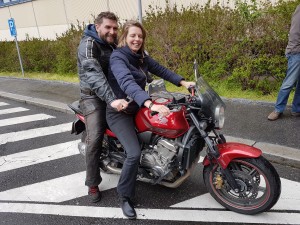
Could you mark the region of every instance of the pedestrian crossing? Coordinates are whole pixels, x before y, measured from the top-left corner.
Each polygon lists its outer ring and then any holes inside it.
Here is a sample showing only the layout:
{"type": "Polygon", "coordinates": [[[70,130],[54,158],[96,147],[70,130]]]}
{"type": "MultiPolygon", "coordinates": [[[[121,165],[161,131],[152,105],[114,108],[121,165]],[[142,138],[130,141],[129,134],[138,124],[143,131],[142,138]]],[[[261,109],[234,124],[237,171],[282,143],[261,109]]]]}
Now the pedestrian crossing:
{"type": "MultiPolygon", "coordinates": [[[[62,135],[71,130],[71,122],[66,122],[49,125],[43,121],[55,121],[59,118],[48,113],[33,112],[29,109],[25,107],[16,107],[9,105],[11,104],[0,100],[0,127],[2,131],[0,134],[0,181],[1,179],[1,174],[10,173],[17,170],[25,170],[29,168],[32,170],[38,165],[42,168],[45,163],[57,161],[55,160],[65,159],[80,155],[77,146],[79,139],[65,141],[57,140],[57,143],[41,147],[13,153],[5,146],[16,143],[22,146],[22,141],[30,141],[38,142],[40,138],[57,134],[62,135]],[[42,127],[27,127],[23,131],[23,124],[40,121],[42,127]],[[5,132],[5,128],[10,126],[17,126],[17,130],[13,132],[5,132]],[[19,116],[23,112],[27,112],[25,116],[19,116]],[[3,120],[1,116],[6,116],[3,120]]],[[[79,172],[70,172],[67,175],[62,173],[53,178],[44,180],[35,179],[27,184],[7,189],[0,189],[0,212],[41,214],[106,218],[124,218],[118,206],[112,207],[102,207],[82,205],[64,205],[64,202],[86,197],[87,193],[87,189],[84,185],[85,174],[84,167],[79,172]]],[[[291,213],[283,213],[269,212],[257,217],[241,216],[235,213],[229,211],[225,211],[209,194],[205,193],[199,196],[171,205],[167,208],[160,209],[144,208],[137,208],[138,215],[138,219],[171,221],[236,222],[236,216],[240,217],[239,221],[245,223],[252,223],[269,224],[273,223],[280,224],[292,224],[295,220],[300,221],[300,214],[294,211],[300,211],[300,194],[294,190],[300,190],[300,183],[288,180],[282,178],[282,196],[277,205],[275,205],[274,210],[284,211],[291,210],[291,213]],[[218,220],[213,216],[215,213],[222,214],[222,219],[218,220]]],[[[119,176],[115,175],[102,173],[103,182],[101,184],[101,190],[104,191],[114,189],[117,185],[119,176]]]]}

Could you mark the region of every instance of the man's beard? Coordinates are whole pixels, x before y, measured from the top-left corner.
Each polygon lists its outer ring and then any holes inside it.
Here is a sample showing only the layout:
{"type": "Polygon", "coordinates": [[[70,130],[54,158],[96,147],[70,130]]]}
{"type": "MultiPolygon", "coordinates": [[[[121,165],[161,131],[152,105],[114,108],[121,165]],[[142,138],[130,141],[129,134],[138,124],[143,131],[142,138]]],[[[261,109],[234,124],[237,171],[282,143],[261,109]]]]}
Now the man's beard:
{"type": "Polygon", "coordinates": [[[117,37],[109,34],[103,34],[105,35],[100,35],[100,38],[104,41],[105,41],[110,44],[116,43],[117,37]]]}

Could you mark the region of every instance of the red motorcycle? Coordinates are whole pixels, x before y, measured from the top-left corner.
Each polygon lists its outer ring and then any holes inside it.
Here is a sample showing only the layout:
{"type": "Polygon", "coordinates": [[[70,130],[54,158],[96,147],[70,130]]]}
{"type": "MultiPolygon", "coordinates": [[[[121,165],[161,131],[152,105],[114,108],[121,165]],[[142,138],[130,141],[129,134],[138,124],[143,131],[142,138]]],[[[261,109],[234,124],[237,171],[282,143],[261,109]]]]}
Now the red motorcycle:
{"type": "MultiPolygon", "coordinates": [[[[271,163],[262,156],[262,151],[254,147],[239,143],[227,142],[223,135],[218,132],[224,126],[224,115],[225,105],[217,93],[199,76],[195,64],[196,86],[191,90],[191,94],[174,93],[166,92],[163,80],[153,81],[147,89],[155,104],[163,104],[170,108],[171,113],[166,118],[152,112],[147,108],[141,108],[135,117],[136,129],[142,151],[137,179],[152,184],[158,184],[175,189],[188,178],[199,160],[200,155],[205,156],[203,162],[203,176],[206,187],[215,200],[228,209],[239,213],[251,215],[267,211],[275,205],[279,198],[281,191],[281,183],[279,175],[271,163]]],[[[101,169],[106,172],[120,174],[125,157],[124,149],[114,134],[107,129],[103,143],[103,152],[101,156],[101,169]]],[[[76,114],[77,120],[73,122],[72,133],[78,134],[82,133],[82,139],[78,146],[81,154],[85,155],[85,133],[84,118],[80,110],[78,100],[69,106],[76,114]]]]}

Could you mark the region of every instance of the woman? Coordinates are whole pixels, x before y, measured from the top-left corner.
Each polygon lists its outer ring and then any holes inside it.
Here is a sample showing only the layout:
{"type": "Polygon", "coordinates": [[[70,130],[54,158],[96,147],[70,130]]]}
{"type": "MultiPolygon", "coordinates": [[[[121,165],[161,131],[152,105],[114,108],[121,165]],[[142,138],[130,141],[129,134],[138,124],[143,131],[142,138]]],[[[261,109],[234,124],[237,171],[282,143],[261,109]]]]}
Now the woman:
{"type": "Polygon", "coordinates": [[[159,112],[160,116],[167,116],[170,112],[169,108],[163,105],[154,104],[145,90],[147,79],[147,75],[148,71],[178,86],[184,86],[187,88],[196,84],[195,83],[186,81],[180,76],[160,65],[149,56],[145,54],[144,50],[146,34],[145,30],[139,22],[133,21],[127,21],[123,27],[123,31],[119,41],[118,47],[112,54],[110,60],[110,70],[108,76],[109,82],[117,98],[122,99],[128,96],[134,100],[127,108],[125,112],[118,112],[109,107],[107,110],[107,121],[110,128],[115,134],[125,149],[127,157],[123,165],[122,171],[117,188],[118,193],[121,199],[121,206],[124,215],[130,219],[136,219],[136,214],[131,200],[134,196],[136,179],[141,153],[141,151],[135,129],[134,117],[139,107],[146,107],[153,111],[159,112]]]}

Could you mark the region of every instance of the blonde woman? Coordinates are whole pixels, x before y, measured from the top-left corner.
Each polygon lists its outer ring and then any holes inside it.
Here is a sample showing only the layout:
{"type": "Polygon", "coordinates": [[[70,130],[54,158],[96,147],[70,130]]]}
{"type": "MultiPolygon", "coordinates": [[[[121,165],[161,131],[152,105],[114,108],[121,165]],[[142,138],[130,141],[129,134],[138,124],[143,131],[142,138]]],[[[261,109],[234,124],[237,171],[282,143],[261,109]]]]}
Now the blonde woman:
{"type": "Polygon", "coordinates": [[[183,77],[173,72],[162,66],[144,52],[146,35],[146,31],[140,23],[136,21],[129,21],[123,26],[123,30],[119,40],[118,48],[114,50],[110,58],[110,68],[108,76],[108,80],[117,98],[125,98],[128,96],[134,101],[129,104],[125,112],[117,112],[109,106],[107,110],[107,121],[110,128],[116,135],[126,151],[126,158],[122,168],[122,172],[120,178],[117,188],[118,193],[121,200],[121,206],[124,215],[130,219],[136,219],[136,213],[131,200],[135,194],[135,185],[141,153],[140,145],[135,130],[134,117],[139,107],[146,107],[153,111],[157,111],[162,117],[167,115],[171,112],[166,106],[153,104],[150,97],[145,90],[147,79],[147,73],[150,72],[178,86],[183,86],[187,88],[196,84],[195,83],[185,81],[183,77]]]}

